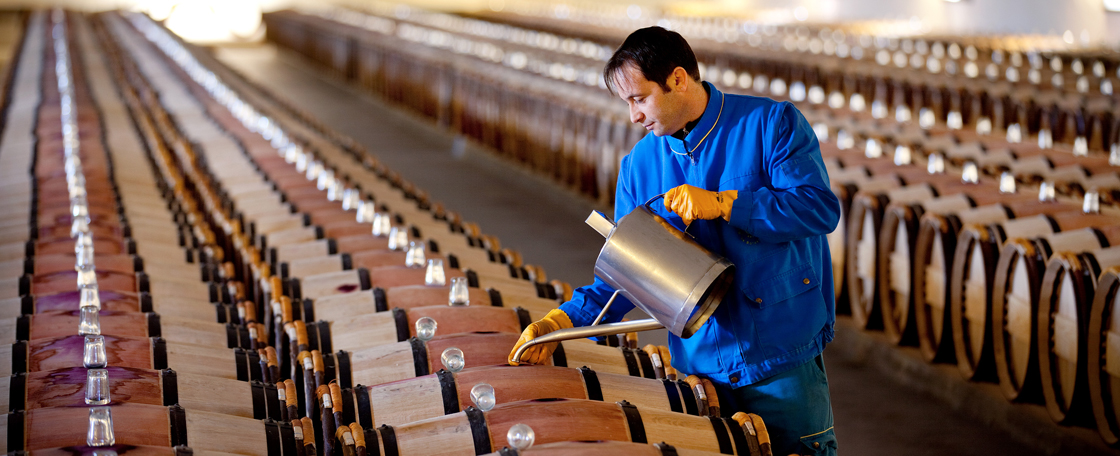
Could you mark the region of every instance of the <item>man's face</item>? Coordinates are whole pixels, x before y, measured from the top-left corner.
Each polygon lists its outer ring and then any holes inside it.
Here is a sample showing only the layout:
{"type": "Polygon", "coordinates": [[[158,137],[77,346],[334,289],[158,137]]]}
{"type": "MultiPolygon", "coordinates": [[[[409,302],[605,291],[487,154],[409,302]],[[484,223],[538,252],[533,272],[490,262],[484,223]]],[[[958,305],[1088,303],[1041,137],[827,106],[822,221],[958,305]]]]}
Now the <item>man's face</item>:
{"type": "Polygon", "coordinates": [[[659,84],[646,79],[639,69],[632,65],[627,65],[620,70],[615,79],[617,95],[628,103],[631,122],[642,125],[649,131],[658,136],[673,134],[683,128],[690,119],[686,119],[686,112],[683,95],[678,89],[680,76],[688,77],[681,67],[669,76],[667,83],[669,90],[665,92],[659,84]]]}

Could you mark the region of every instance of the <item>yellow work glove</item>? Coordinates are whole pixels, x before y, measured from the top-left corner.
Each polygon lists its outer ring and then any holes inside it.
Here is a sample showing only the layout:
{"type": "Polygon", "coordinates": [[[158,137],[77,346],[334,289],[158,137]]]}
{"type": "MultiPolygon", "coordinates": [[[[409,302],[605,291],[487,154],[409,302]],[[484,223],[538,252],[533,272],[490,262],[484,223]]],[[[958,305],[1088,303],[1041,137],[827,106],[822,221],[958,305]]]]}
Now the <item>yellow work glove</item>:
{"type": "Polygon", "coordinates": [[[666,208],[679,215],[683,220],[686,226],[696,219],[710,220],[722,217],[729,222],[733,203],[737,197],[738,192],[734,190],[728,190],[720,192],[714,192],[690,185],[684,184],[669,190],[664,197],[664,201],[666,208]]]}
{"type": "Polygon", "coordinates": [[[557,346],[556,342],[537,345],[532,346],[525,351],[519,362],[514,362],[513,357],[518,348],[530,340],[560,329],[572,328],[573,324],[567,314],[559,309],[553,309],[541,319],[527,326],[511,351],[508,359],[509,365],[530,364],[544,364],[551,357],[557,346]]]}

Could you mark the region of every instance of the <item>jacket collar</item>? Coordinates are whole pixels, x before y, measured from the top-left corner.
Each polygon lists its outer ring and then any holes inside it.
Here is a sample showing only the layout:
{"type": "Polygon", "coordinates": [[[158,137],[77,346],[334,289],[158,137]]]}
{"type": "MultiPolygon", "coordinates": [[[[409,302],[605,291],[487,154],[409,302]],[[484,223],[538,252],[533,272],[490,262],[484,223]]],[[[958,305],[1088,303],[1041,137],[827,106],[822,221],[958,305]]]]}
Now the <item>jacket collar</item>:
{"type": "Polygon", "coordinates": [[[693,153],[715,127],[722,113],[725,95],[708,82],[702,82],[709,90],[709,99],[705,110],[696,126],[686,135],[683,141],[671,135],[667,135],[663,137],[673,152],[682,155],[693,153]]]}

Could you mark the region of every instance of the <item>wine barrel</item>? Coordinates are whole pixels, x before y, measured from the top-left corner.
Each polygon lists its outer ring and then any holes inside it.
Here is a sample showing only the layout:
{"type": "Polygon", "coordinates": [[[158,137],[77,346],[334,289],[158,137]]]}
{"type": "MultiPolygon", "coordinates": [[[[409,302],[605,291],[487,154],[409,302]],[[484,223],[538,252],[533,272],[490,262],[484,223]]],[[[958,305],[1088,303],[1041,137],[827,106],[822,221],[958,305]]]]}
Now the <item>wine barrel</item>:
{"type": "MultiPolygon", "coordinates": [[[[69,272],[74,270],[76,262],[76,257],[72,252],[65,254],[40,255],[26,259],[20,263],[21,270],[10,275],[28,274],[35,276],[52,274],[62,272],[69,272]]],[[[142,258],[136,255],[124,254],[98,254],[95,259],[97,271],[131,274],[144,271],[144,262],[142,258]]],[[[69,233],[65,236],[69,239],[69,233]]]]}
{"type": "MultiPolygon", "coordinates": [[[[130,456],[194,456],[194,450],[186,446],[178,446],[174,447],[158,446],[115,445],[103,447],[91,447],[87,446],[37,449],[26,453],[35,456],[96,456],[108,451],[113,451],[119,455],[126,454],[130,456]]],[[[215,452],[207,452],[214,456],[227,456],[231,453],[215,452]]],[[[4,446],[0,444],[0,451],[4,446]]]]}
{"type": "MultiPolygon", "coordinates": [[[[332,255],[336,255],[341,251],[346,251],[334,239],[322,239],[309,242],[270,247],[266,251],[268,252],[267,259],[269,263],[278,274],[280,270],[279,267],[280,264],[306,258],[312,258],[332,255]]],[[[364,235],[363,238],[373,238],[368,235],[364,235]]]]}
{"type": "Polygon", "coordinates": [[[258,234],[260,245],[266,248],[286,245],[303,243],[317,240],[321,240],[325,238],[325,234],[321,227],[313,226],[306,226],[302,227],[294,228],[263,234],[258,234]]]}
{"type": "MultiPolygon", "coordinates": [[[[510,445],[506,438],[508,430],[516,424],[527,424],[535,432],[535,442],[539,444],[572,441],[618,441],[640,443],[663,441],[675,447],[727,454],[751,454],[746,436],[739,424],[730,418],[698,417],[666,411],[638,408],[626,402],[612,403],[597,401],[569,399],[546,399],[500,404],[486,413],[472,407],[462,412],[397,426],[385,425],[377,428],[377,439],[383,454],[418,455],[446,455],[459,454],[471,448],[477,454],[486,454],[510,445]]],[[[365,442],[370,445],[368,434],[365,442]]]]}
{"type": "MultiPolygon", "coordinates": [[[[19,298],[0,300],[0,321],[38,313],[80,310],[80,291],[72,291],[37,297],[27,296],[19,298]]],[[[102,311],[119,312],[153,312],[154,306],[150,294],[144,293],[133,293],[98,290],[98,295],[102,311]]],[[[209,315],[213,316],[215,312],[211,311],[209,315]]]]}
{"type": "Polygon", "coordinates": [[[1086,331],[1087,335],[1086,352],[1087,385],[1094,418],[1097,430],[1107,445],[1114,446],[1120,443],[1120,308],[1117,304],[1117,298],[1120,291],[1120,267],[1112,266],[1105,269],[1099,277],[1097,288],[1090,311],[1086,331]]]}
{"type": "Polygon", "coordinates": [[[586,367],[576,368],[545,366],[506,366],[470,367],[456,373],[444,371],[419,377],[371,386],[356,385],[352,390],[346,390],[344,401],[353,402],[346,407],[358,411],[356,421],[368,430],[386,424],[394,426],[459,412],[474,404],[470,392],[475,385],[486,383],[493,387],[496,404],[502,404],[526,400],[553,398],[584,399],[612,402],[626,400],[641,408],[699,415],[699,409],[691,387],[686,382],[663,379],[651,379],[599,372],[586,367]]]}
{"type": "MultiPolygon", "coordinates": [[[[315,299],[305,299],[301,310],[306,314],[311,315],[310,320],[319,319],[335,321],[366,313],[387,311],[393,308],[409,309],[415,307],[423,307],[437,305],[448,305],[450,286],[410,285],[390,288],[374,288],[368,292],[351,293],[325,296],[315,299]]],[[[468,288],[470,306],[501,306],[505,304],[501,293],[496,290],[481,290],[477,288],[468,288]]]]}
{"type": "Polygon", "coordinates": [[[287,262],[281,262],[278,271],[280,277],[286,279],[292,277],[305,277],[327,273],[350,270],[354,269],[353,259],[351,253],[342,253],[337,255],[320,256],[304,258],[287,262]]]}
{"type": "Polygon", "coordinates": [[[393,309],[389,312],[371,313],[333,320],[329,323],[333,349],[352,351],[392,343],[402,342],[416,336],[416,321],[425,317],[434,319],[437,324],[436,334],[445,335],[473,332],[495,332],[520,334],[528,324],[545,315],[543,314],[532,315],[524,309],[481,306],[454,307],[444,305],[440,306],[415,307],[408,310],[400,309],[393,309]]]}
{"type": "MultiPolygon", "coordinates": [[[[955,194],[924,201],[906,203],[895,201],[889,204],[885,210],[879,236],[876,270],[884,332],[891,342],[902,345],[911,345],[916,342],[917,334],[912,291],[911,286],[918,280],[914,275],[913,253],[916,247],[919,221],[924,213],[952,213],[972,207],[973,203],[967,194],[955,194]]],[[[998,189],[987,187],[975,189],[979,192],[997,193],[998,189]]]]}
{"type": "MultiPolygon", "coordinates": [[[[332,365],[338,366],[337,378],[344,388],[357,384],[376,385],[430,374],[443,368],[441,356],[448,348],[459,348],[464,353],[463,360],[466,367],[505,365],[510,352],[520,334],[504,333],[468,333],[436,337],[426,342],[413,338],[408,341],[334,354],[335,360],[332,365]]],[[[640,350],[602,346],[591,343],[570,341],[559,343],[550,361],[551,365],[564,367],[576,365],[590,367],[598,372],[649,378],[655,378],[653,366],[648,354],[640,350]]]]}
{"type": "Polygon", "coordinates": [[[1080,211],[1080,206],[1057,202],[1025,202],[1004,205],[1011,219],[992,223],[963,226],[958,236],[949,278],[949,332],[953,346],[953,355],[962,374],[967,378],[973,378],[978,372],[991,377],[992,355],[991,313],[993,284],[997,264],[1003,244],[1007,238],[1028,236],[1032,233],[1045,232],[1053,223],[1045,214],[1075,211],[1080,211]],[[987,371],[977,371],[975,367],[985,367],[987,371]]]}
{"type": "MultiPolygon", "coordinates": [[[[403,266],[387,266],[371,270],[363,268],[355,270],[321,274],[302,278],[293,278],[288,280],[288,287],[294,300],[300,300],[304,298],[317,299],[328,296],[370,290],[375,287],[388,288],[405,285],[415,285],[424,284],[425,268],[411,268],[403,266]]],[[[445,268],[445,277],[449,280],[454,277],[470,277],[466,274],[457,270],[445,268]]]]}
{"type": "MultiPolygon", "coordinates": [[[[244,212],[241,213],[245,218],[249,234],[254,245],[262,245],[260,234],[264,234],[305,227],[311,224],[309,219],[300,214],[292,214],[286,211],[275,212],[262,210],[256,217],[246,216],[244,212]]],[[[242,206],[238,207],[248,209],[248,207],[242,206]]]]}
{"type": "MultiPolygon", "coordinates": [[[[297,277],[303,277],[359,268],[371,269],[393,266],[406,266],[406,251],[382,250],[350,252],[330,256],[305,258],[287,263],[281,263],[280,270],[281,277],[286,278],[290,276],[297,277]]],[[[433,259],[440,260],[445,266],[445,270],[452,269],[447,258],[439,254],[425,253],[425,259],[433,259]]]]}
{"type": "Polygon", "coordinates": [[[622,454],[638,456],[671,456],[675,455],[684,456],[696,456],[709,455],[713,456],[720,453],[680,448],[663,442],[651,444],[615,441],[575,441],[571,442],[558,442],[532,446],[524,450],[517,450],[506,447],[496,452],[488,454],[488,456],[557,456],[578,454],[584,456],[609,456],[622,454]]]}
{"type": "MultiPolygon", "coordinates": [[[[98,314],[102,334],[130,337],[160,337],[171,343],[214,347],[231,348],[239,346],[249,349],[252,344],[243,340],[249,332],[249,328],[236,325],[226,325],[205,321],[163,317],[155,313],[109,311],[101,310],[98,314]]],[[[22,316],[14,320],[0,320],[0,334],[6,335],[0,339],[0,344],[11,344],[21,340],[32,341],[61,338],[77,333],[81,319],[81,310],[54,311],[22,316]]]]}
{"type": "MultiPolygon", "coordinates": [[[[1120,247],[1103,247],[1098,249],[1082,252],[1067,247],[1061,250],[1055,249],[1048,263],[1042,283],[1037,317],[1038,329],[1036,340],[1043,397],[1049,415],[1058,423],[1082,421],[1091,415],[1093,409],[1089,386],[1089,323],[1093,318],[1092,312],[1099,278],[1103,270],[1120,265],[1120,247]]],[[[1102,233],[1102,240],[1108,237],[1102,233]]]]}
{"type": "MultiPolygon", "coordinates": [[[[163,369],[173,366],[181,372],[223,378],[246,380],[261,380],[260,355],[253,350],[206,347],[169,342],[160,338],[151,338],[104,335],[107,366],[152,369],[163,369]]],[[[18,342],[10,345],[0,345],[0,377],[17,373],[47,371],[83,366],[84,336],[73,335],[60,338],[18,342]]]]}
{"type": "Polygon", "coordinates": [[[852,199],[861,186],[866,185],[872,180],[867,170],[862,167],[854,166],[849,168],[833,169],[828,169],[831,189],[841,202],[841,218],[836,228],[826,236],[830,251],[834,279],[836,300],[840,301],[846,286],[844,261],[846,257],[844,247],[846,220],[846,216],[849,210],[852,199]]]}
{"type": "MultiPolygon", "coordinates": [[[[295,454],[295,440],[290,424],[268,420],[262,421],[254,419],[185,409],[178,406],[161,406],[129,403],[109,406],[116,445],[126,446],[160,446],[167,447],[185,445],[196,451],[212,451],[248,455],[295,454]]],[[[54,407],[34,409],[8,416],[8,451],[27,450],[32,451],[63,447],[80,447],[85,445],[90,413],[88,407],[54,407]],[[13,429],[13,423],[17,423],[17,428],[13,429]]]]}
{"type": "MultiPolygon", "coordinates": [[[[168,406],[177,404],[187,409],[249,418],[282,420],[283,416],[275,384],[243,381],[177,372],[172,369],[157,370],[109,366],[105,368],[110,402],[104,405],[141,404],[168,406]]],[[[86,407],[87,368],[76,367],[49,371],[33,372],[0,379],[10,394],[0,397],[0,413],[56,407],[86,407]]]]}
{"type": "MultiPolygon", "coordinates": [[[[381,288],[373,288],[370,293],[362,292],[325,296],[314,300],[305,299],[301,310],[307,320],[317,320],[338,321],[373,312],[384,312],[394,308],[407,310],[419,307],[448,306],[450,286],[443,286],[410,285],[385,289],[381,288]]],[[[556,301],[543,298],[524,298],[516,297],[509,299],[495,289],[482,290],[475,288],[468,288],[470,306],[520,308],[526,309],[532,316],[545,314],[558,306],[556,301]]]]}
{"type": "Polygon", "coordinates": [[[1002,391],[1007,398],[1014,400],[1020,397],[1028,398],[1040,392],[1039,352],[1036,348],[1039,328],[1041,290],[1047,262],[1052,252],[1071,251],[1080,252],[1094,249],[1120,240],[1120,227],[1099,230],[1091,228],[1097,226],[1105,227],[1118,222],[1116,217],[1097,214],[1078,213],[1055,214],[1050,220],[1055,225],[1042,227],[1042,231],[1008,239],[1002,248],[995,272],[992,291],[992,311],[990,320],[993,333],[992,344],[996,371],[1002,391]]]}

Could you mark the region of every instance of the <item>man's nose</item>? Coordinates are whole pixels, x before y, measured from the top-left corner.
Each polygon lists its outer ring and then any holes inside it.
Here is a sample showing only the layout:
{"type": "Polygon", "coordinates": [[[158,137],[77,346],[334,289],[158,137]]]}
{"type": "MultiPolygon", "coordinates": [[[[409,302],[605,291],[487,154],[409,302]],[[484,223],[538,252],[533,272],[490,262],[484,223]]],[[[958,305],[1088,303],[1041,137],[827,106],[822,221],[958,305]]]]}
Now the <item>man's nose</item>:
{"type": "Polygon", "coordinates": [[[644,116],[641,111],[637,109],[631,105],[629,110],[630,112],[630,119],[632,123],[639,123],[644,120],[644,116]]]}

